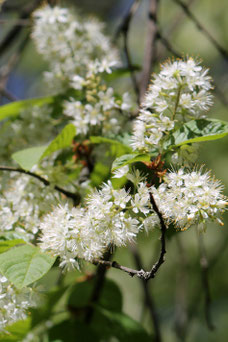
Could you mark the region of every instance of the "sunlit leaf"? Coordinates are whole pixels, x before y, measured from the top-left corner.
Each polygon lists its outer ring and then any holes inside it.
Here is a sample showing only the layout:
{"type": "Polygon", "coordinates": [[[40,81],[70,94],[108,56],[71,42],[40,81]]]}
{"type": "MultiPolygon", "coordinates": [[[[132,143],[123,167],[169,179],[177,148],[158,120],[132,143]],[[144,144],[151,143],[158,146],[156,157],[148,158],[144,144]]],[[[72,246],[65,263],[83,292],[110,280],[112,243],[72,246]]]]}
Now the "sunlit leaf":
{"type": "Polygon", "coordinates": [[[138,162],[146,162],[150,161],[152,155],[146,154],[126,154],[114,160],[113,164],[112,165],[112,171],[113,171],[123,166],[131,164],[138,162]]]}
{"type": "Polygon", "coordinates": [[[201,142],[220,139],[227,135],[228,135],[228,122],[222,121],[215,119],[200,119],[196,120],[192,120],[186,123],[181,127],[169,136],[169,139],[165,142],[164,147],[169,148],[172,146],[179,146],[185,144],[192,143],[201,142]]]}
{"type": "Polygon", "coordinates": [[[0,253],[4,253],[5,252],[11,248],[22,244],[25,244],[25,241],[21,239],[7,240],[1,240],[1,237],[0,239],[0,253]]]}
{"type": "Polygon", "coordinates": [[[13,154],[12,157],[22,168],[26,170],[30,170],[31,168],[45,157],[52,154],[54,152],[61,149],[68,147],[72,144],[72,141],[76,133],[75,125],[71,124],[67,124],[57,137],[48,144],[47,145],[29,148],[19,151],[13,154]]]}
{"type": "Polygon", "coordinates": [[[21,111],[31,106],[41,106],[46,104],[50,104],[54,102],[55,98],[56,97],[51,96],[45,97],[29,99],[25,100],[17,101],[4,105],[0,107],[0,120],[2,120],[9,117],[13,117],[19,115],[21,111]]]}
{"type": "Polygon", "coordinates": [[[52,266],[55,260],[55,258],[50,255],[46,253],[41,252],[40,248],[30,245],[25,245],[13,248],[5,252],[0,255],[0,272],[8,279],[18,288],[24,287],[36,281],[46,274],[52,266]]]}
{"type": "Polygon", "coordinates": [[[5,328],[5,332],[0,333],[0,341],[3,342],[13,342],[11,341],[17,342],[22,341],[29,332],[31,328],[31,319],[29,318],[25,319],[27,320],[22,320],[18,321],[13,324],[6,327],[5,328]]]}

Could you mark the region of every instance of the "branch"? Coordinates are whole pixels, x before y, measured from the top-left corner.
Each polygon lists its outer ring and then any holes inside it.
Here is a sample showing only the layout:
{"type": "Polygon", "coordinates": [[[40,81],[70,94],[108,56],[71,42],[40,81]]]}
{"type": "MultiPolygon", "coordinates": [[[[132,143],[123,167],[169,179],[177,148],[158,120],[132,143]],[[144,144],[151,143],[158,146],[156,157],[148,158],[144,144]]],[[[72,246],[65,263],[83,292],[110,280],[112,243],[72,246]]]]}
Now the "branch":
{"type": "Polygon", "coordinates": [[[199,234],[198,239],[199,243],[200,261],[201,268],[202,274],[202,283],[204,292],[205,300],[204,308],[207,325],[210,330],[214,330],[215,328],[211,318],[211,297],[208,276],[209,267],[208,262],[206,255],[205,246],[204,246],[202,234],[199,234]]]}
{"type": "Polygon", "coordinates": [[[8,100],[13,102],[18,100],[18,99],[15,95],[10,92],[5,88],[0,86],[0,95],[5,98],[8,99],[8,100]]]}
{"type": "Polygon", "coordinates": [[[158,30],[157,34],[157,38],[160,39],[161,42],[166,49],[175,56],[175,57],[180,58],[182,57],[180,53],[176,51],[170,43],[168,39],[164,37],[160,30],[158,30]]]}
{"type": "Polygon", "coordinates": [[[157,24],[157,12],[159,0],[150,0],[149,9],[149,19],[147,35],[146,40],[146,44],[143,64],[143,68],[141,77],[140,94],[140,100],[142,101],[148,85],[155,60],[156,53],[156,49],[157,29],[158,31],[157,24]]]}
{"type": "Polygon", "coordinates": [[[164,262],[165,260],[166,247],[165,240],[165,235],[167,228],[165,224],[164,220],[157,206],[153,196],[151,192],[149,193],[150,197],[150,201],[152,205],[154,211],[155,211],[159,218],[161,227],[161,249],[159,258],[157,262],[155,263],[150,272],[151,274],[151,278],[153,278],[160,267],[164,262]]]}
{"type": "MultiPolygon", "coordinates": [[[[147,282],[143,280],[141,282],[143,289],[144,294],[145,304],[148,308],[154,327],[154,334],[155,332],[154,341],[157,342],[161,342],[162,340],[160,328],[160,324],[159,319],[154,302],[153,298],[151,295],[150,290],[149,292],[148,282],[147,282]]],[[[137,268],[142,268],[142,261],[139,253],[137,248],[133,245],[130,246],[137,268]]]]}
{"type": "MultiPolygon", "coordinates": [[[[23,170],[25,169],[11,167],[5,166],[0,166],[0,171],[7,171],[20,173],[25,174],[37,179],[42,182],[45,186],[48,186],[52,184],[48,181],[48,180],[37,174],[29,171],[23,170]]],[[[73,193],[62,188],[56,185],[55,184],[54,189],[57,191],[63,194],[67,197],[72,199],[74,201],[74,205],[78,205],[80,202],[80,195],[77,193],[73,193]]]]}
{"type": "Polygon", "coordinates": [[[203,26],[189,9],[187,5],[180,0],[172,0],[176,3],[181,7],[186,15],[196,26],[208,39],[214,46],[217,50],[223,57],[227,62],[228,60],[228,53],[214,38],[207,29],[203,26]]]}
{"type": "Polygon", "coordinates": [[[138,8],[140,1],[141,0],[133,0],[133,1],[130,7],[116,31],[114,40],[116,40],[119,36],[120,34],[129,30],[130,23],[132,19],[132,18],[136,12],[138,8]]]}
{"type": "Polygon", "coordinates": [[[154,211],[155,211],[159,218],[161,227],[161,248],[160,255],[158,260],[152,267],[150,271],[146,271],[142,269],[141,270],[137,270],[127,267],[121,265],[115,261],[109,261],[97,259],[94,259],[92,263],[95,265],[103,265],[121,270],[121,271],[125,272],[132,277],[136,276],[141,279],[147,281],[152,278],[154,278],[157,272],[165,260],[166,247],[165,246],[165,235],[167,228],[165,224],[164,220],[157,206],[152,194],[150,193],[149,192],[150,197],[150,201],[152,205],[154,211]]]}

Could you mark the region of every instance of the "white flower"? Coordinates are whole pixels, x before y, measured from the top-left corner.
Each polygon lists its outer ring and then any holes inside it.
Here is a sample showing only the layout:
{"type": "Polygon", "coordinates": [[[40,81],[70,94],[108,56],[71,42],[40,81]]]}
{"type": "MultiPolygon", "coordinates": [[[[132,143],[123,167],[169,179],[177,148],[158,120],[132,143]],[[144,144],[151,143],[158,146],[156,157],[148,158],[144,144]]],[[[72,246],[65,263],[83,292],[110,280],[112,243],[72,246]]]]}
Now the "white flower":
{"type": "Polygon", "coordinates": [[[151,189],[156,203],[163,216],[167,221],[168,223],[173,222],[177,228],[184,230],[193,225],[205,226],[207,222],[216,220],[220,225],[221,223],[220,216],[224,211],[227,204],[227,198],[221,194],[223,188],[220,183],[210,176],[209,171],[203,174],[201,169],[198,171],[187,172],[183,169],[179,169],[178,172],[171,172],[166,175],[164,183],[160,185],[156,190],[155,186],[151,189]]]}
{"type": "Polygon", "coordinates": [[[66,8],[61,8],[57,6],[52,7],[45,5],[33,13],[34,25],[32,35],[38,50],[50,64],[50,70],[46,75],[49,86],[56,92],[62,91],[71,86],[78,90],[82,89],[84,81],[77,77],[86,78],[90,65],[95,62],[94,72],[111,72],[111,68],[119,62],[117,50],[112,47],[109,38],[104,35],[103,30],[105,26],[96,20],[83,18],[83,20],[72,11],[66,8]]]}
{"type": "Polygon", "coordinates": [[[78,75],[74,75],[72,78],[71,82],[71,86],[75,89],[77,90],[81,90],[82,89],[85,82],[84,78],[78,75]]]}
{"type": "Polygon", "coordinates": [[[3,189],[0,199],[0,231],[4,232],[5,231],[14,230],[17,232],[23,233],[24,238],[27,240],[33,240],[38,231],[38,224],[41,216],[49,211],[52,205],[57,203],[58,197],[51,187],[48,187],[41,184],[36,180],[26,175],[20,175],[11,179],[7,185],[6,189],[3,189]]]}
{"type": "MultiPolygon", "coordinates": [[[[131,210],[130,204],[132,197],[125,189],[114,190],[110,181],[99,190],[94,191],[86,198],[86,208],[70,208],[68,205],[56,207],[53,212],[45,216],[43,220],[40,224],[40,229],[42,233],[40,240],[40,245],[41,249],[50,251],[55,255],[60,257],[60,266],[66,268],[78,267],[78,258],[90,261],[101,257],[110,244],[121,246],[134,239],[142,226],[131,210]]],[[[133,208],[137,208],[144,214],[148,213],[148,191],[146,192],[143,184],[139,184],[139,199],[135,194],[133,208]]]]}
{"type": "Polygon", "coordinates": [[[122,100],[123,100],[120,108],[122,109],[120,110],[126,111],[130,110],[131,106],[132,108],[132,103],[129,93],[128,94],[127,92],[123,94],[122,100]]]}
{"type": "Polygon", "coordinates": [[[100,99],[100,103],[102,106],[104,110],[108,110],[114,107],[115,107],[115,100],[113,96],[113,90],[112,88],[108,88],[106,92],[100,91],[98,94],[98,95],[100,99]]]}
{"type": "Polygon", "coordinates": [[[178,120],[186,121],[186,118],[194,116],[197,118],[202,117],[202,111],[207,111],[212,104],[212,96],[209,92],[212,87],[211,82],[211,78],[207,75],[208,71],[199,66],[191,57],[185,61],[181,60],[166,63],[162,66],[159,74],[153,76],[152,84],[149,87],[142,104],[139,115],[133,126],[133,135],[131,144],[134,150],[138,150],[144,152],[149,152],[156,147],[161,150],[168,131],[174,129],[175,123],[178,120]]]}
{"type": "Polygon", "coordinates": [[[28,308],[36,306],[37,302],[35,298],[35,293],[32,288],[26,287],[20,290],[16,288],[13,284],[8,281],[8,279],[0,274],[0,331],[4,330],[5,326],[9,325],[19,320],[24,320],[27,316],[27,312],[28,308]]]}

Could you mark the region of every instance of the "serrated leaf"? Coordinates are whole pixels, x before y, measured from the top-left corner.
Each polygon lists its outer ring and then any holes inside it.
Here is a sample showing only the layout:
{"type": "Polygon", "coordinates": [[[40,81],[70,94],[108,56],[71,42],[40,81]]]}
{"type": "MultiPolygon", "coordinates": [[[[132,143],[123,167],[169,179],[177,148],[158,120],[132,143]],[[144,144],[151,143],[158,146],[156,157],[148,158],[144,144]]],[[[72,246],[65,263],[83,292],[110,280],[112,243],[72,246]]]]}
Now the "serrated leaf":
{"type": "Polygon", "coordinates": [[[21,239],[16,239],[12,240],[0,240],[0,253],[4,253],[5,252],[11,248],[22,244],[25,244],[25,241],[21,239]]]}
{"type": "Polygon", "coordinates": [[[22,110],[25,109],[30,106],[41,106],[45,104],[50,104],[54,102],[55,98],[56,97],[50,96],[48,97],[43,97],[30,99],[12,102],[12,103],[4,105],[0,107],[0,120],[2,120],[9,117],[13,117],[19,115],[22,110]]]}
{"type": "Polygon", "coordinates": [[[146,154],[126,154],[114,160],[113,164],[112,165],[112,171],[113,171],[123,166],[131,164],[137,162],[143,162],[150,161],[152,155],[146,154]]]}
{"type": "Polygon", "coordinates": [[[71,145],[76,132],[75,126],[72,124],[68,124],[68,125],[64,127],[64,128],[54,140],[47,145],[36,147],[28,148],[17,152],[12,155],[12,158],[25,170],[30,170],[31,168],[45,157],[52,154],[52,153],[56,151],[67,147],[71,145]]]}
{"type": "Polygon", "coordinates": [[[185,144],[192,143],[201,142],[220,139],[227,135],[228,135],[228,122],[222,121],[215,119],[200,119],[196,120],[192,120],[186,123],[180,128],[172,133],[169,138],[164,144],[164,148],[169,148],[173,146],[179,146],[185,144]]]}
{"type": "Polygon", "coordinates": [[[36,281],[46,274],[55,262],[55,258],[50,255],[46,253],[41,252],[40,248],[29,245],[26,245],[13,248],[5,252],[0,255],[0,272],[15,285],[19,289],[28,285],[36,281]]]}
{"type": "Polygon", "coordinates": [[[14,323],[13,324],[6,327],[5,328],[6,332],[4,333],[5,332],[0,333],[0,341],[3,342],[10,342],[14,341],[15,342],[22,341],[24,338],[29,332],[31,328],[31,320],[32,319],[28,318],[25,320],[21,320],[14,323]]]}

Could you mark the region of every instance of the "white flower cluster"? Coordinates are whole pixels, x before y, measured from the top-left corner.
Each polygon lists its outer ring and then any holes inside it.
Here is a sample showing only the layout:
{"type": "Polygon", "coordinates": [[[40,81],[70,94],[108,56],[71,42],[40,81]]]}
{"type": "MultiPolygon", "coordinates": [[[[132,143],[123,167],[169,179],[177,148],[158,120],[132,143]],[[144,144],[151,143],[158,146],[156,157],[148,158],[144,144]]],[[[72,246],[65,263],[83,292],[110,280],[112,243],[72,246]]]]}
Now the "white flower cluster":
{"type": "Polygon", "coordinates": [[[203,170],[188,172],[181,168],[176,172],[170,172],[165,176],[164,181],[156,190],[155,186],[151,188],[155,201],[165,220],[169,223],[173,222],[176,228],[183,230],[185,230],[193,225],[197,225],[200,230],[205,229],[208,222],[216,220],[220,224],[222,225],[222,221],[220,220],[220,216],[225,210],[227,204],[227,198],[221,194],[223,188],[220,182],[211,177],[210,172],[202,173],[203,170]]]}
{"type": "Polygon", "coordinates": [[[186,121],[186,117],[200,117],[202,111],[207,111],[212,104],[212,96],[209,92],[212,87],[211,82],[211,78],[208,74],[208,69],[204,69],[190,57],[186,61],[182,60],[178,60],[173,62],[168,62],[162,65],[160,73],[157,75],[155,74],[151,84],[145,96],[139,116],[134,125],[134,131],[132,145],[134,149],[145,151],[150,151],[153,147],[162,146],[162,140],[168,132],[173,129],[177,119],[182,121],[186,121]]]}
{"type": "Polygon", "coordinates": [[[84,81],[84,78],[88,71],[93,73],[100,72],[111,72],[111,67],[117,64],[119,60],[117,51],[112,47],[108,38],[103,33],[103,24],[96,20],[91,18],[86,20],[78,16],[67,8],[62,8],[57,6],[52,7],[45,5],[34,12],[33,16],[34,20],[34,26],[32,36],[36,44],[38,52],[43,55],[46,60],[50,63],[51,71],[45,74],[47,81],[58,91],[67,88],[70,84],[77,89],[81,89],[84,81]]]}
{"type": "Polygon", "coordinates": [[[124,94],[122,101],[117,100],[115,96],[112,87],[107,89],[103,86],[96,86],[96,93],[91,97],[90,95],[90,102],[86,104],[80,101],[75,101],[73,98],[69,101],[65,101],[64,106],[64,114],[71,118],[71,122],[75,125],[77,134],[81,134],[85,135],[89,132],[93,134],[97,134],[99,132],[96,130],[101,128],[103,134],[111,133],[116,134],[120,131],[122,122],[121,117],[123,118],[117,110],[122,110],[123,107],[127,111],[131,106],[129,97],[127,93],[124,94]],[[99,88],[103,88],[103,90],[99,90],[99,88]]]}
{"type": "Polygon", "coordinates": [[[63,103],[63,112],[77,128],[77,134],[81,134],[85,135],[89,132],[93,134],[104,134],[108,133],[117,134],[121,128],[123,117],[120,112],[129,110],[131,106],[131,102],[127,93],[118,98],[114,95],[114,90],[110,87],[108,88],[101,76],[101,73],[112,73],[112,67],[119,64],[118,51],[111,47],[110,41],[103,33],[103,25],[94,19],[85,20],[78,17],[68,9],[56,6],[52,7],[46,5],[34,12],[34,26],[32,36],[35,41],[38,50],[49,62],[51,71],[45,73],[47,82],[57,93],[72,88],[81,93],[77,98],[77,100],[73,97],[63,103]],[[101,127],[101,132],[96,129],[101,127]]]}
{"type": "Polygon", "coordinates": [[[58,199],[55,193],[52,189],[39,183],[37,184],[38,181],[28,176],[24,175],[25,176],[20,175],[19,177],[15,177],[8,183],[6,188],[2,190],[2,193],[0,199],[0,231],[9,231],[13,230],[23,234],[27,240],[32,240],[38,231],[38,223],[40,222],[40,218],[43,214],[48,212],[53,204],[57,203],[58,199]]]}
{"type": "Polygon", "coordinates": [[[173,130],[175,122],[168,117],[161,114],[160,115],[152,113],[148,110],[142,109],[137,120],[135,121],[133,129],[132,143],[131,144],[134,150],[139,150],[143,152],[147,152],[152,150],[155,147],[160,145],[160,140],[166,135],[168,131],[173,130]]]}
{"type": "Polygon", "coordinates": [[[29,287],[19,290],[14,287],[4,276],[0,275],[0,331],[3,330],[6,326],[11,324],[19,320],[24,320],[27,316],[27,309],[36,305],[36,300],[34,296],[33,289],[29,287]]]}
{"type": "Polygon", "coordinates": [[[85,260],[92,261],[96,258],[100,258],[110,245],[123,246],[129,241],[133,241],[142,226],[140,219],[135,217],[141,215],[145,217],[151,210],[148,189],[145,184],[141,182],[138,186],[137,193],[132,195],[124,189],[116,190],[113,188],[111,182],[104,184],[101,190],[95,190],[86,200],[86,208],[69,208],[68,205],[56,207],[53,212],[45,216],[40,225],[40,229],[42,232],[40,245],[41,249],[50,251],[61,258],[61,266],[72,267],[77,267],[78,265],[75,258],[81,258],[85,260]]]}

